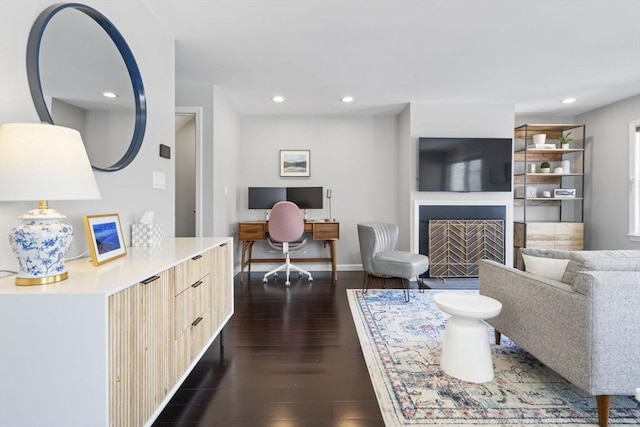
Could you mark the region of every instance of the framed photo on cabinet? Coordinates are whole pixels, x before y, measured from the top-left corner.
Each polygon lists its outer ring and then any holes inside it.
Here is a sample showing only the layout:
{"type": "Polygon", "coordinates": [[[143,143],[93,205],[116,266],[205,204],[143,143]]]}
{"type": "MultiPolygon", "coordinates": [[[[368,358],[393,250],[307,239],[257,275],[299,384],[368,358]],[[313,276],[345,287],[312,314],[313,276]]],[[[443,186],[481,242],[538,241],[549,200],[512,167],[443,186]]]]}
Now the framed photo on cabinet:
{"type": "Polygon", "coordinates": [[[118,214],[114,214],[88,215],[83,217],[83,221],[88,243],[92,264],[97,266],[121,257],[126,256],[126,248],[118,214]]]}

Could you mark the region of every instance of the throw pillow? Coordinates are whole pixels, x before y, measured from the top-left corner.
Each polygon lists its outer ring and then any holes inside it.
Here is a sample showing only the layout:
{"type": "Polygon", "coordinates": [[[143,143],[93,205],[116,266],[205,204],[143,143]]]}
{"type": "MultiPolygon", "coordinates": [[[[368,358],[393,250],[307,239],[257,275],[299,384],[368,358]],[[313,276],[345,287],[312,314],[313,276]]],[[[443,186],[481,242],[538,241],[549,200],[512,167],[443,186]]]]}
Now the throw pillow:
{"type": "Polygon", "coordinates": [[[640,271],[640,250],[595,250],[593,251],[576,251],[571,253],[571,257],[561,281],[572,286],[578,271],[640,271]]]}
{"type": "Polygon", "coordinates": [[[557,281],[560,281],[564,274],[570,257],[566,251],[544,250],[535,250],[535,251],[523,249],[521,251],[526,271],[529,273],[557,281]]]}

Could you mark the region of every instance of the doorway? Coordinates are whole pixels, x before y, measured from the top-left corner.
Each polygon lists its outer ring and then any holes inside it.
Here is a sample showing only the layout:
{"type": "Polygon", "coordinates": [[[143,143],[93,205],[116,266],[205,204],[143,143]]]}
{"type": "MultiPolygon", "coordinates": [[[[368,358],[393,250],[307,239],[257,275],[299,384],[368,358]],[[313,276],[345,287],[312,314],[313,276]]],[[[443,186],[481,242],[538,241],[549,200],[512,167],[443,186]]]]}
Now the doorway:
{"type": "Polygon", "coordinates": [[[176,108],[175,121],[175,237],[201,237],[201,232],[201,178],[201,144],[200,117],[198,108],[176,108]]]}

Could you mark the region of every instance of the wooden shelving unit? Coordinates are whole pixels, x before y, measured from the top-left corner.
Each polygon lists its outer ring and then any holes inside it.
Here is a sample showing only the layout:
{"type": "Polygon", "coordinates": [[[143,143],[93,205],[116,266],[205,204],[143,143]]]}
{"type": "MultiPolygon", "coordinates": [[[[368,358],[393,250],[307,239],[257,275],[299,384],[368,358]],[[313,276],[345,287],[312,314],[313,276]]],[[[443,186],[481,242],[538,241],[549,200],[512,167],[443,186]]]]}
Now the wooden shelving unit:
{"type": "Polygon", "coordinates": [[[527,247],[550,248],[573,250],[583,249],[584,168],[585,124],[527,124],[515,128],[514,133],[514,197],[514,267],[524,269],[519,248],[527,247]],[[570,131],[573,139],[569,148],[539,149],[533,145],[533,135],[546,134],[546,144],[559,144],[556,140],[562,135],[567,135],[570,131]],[[576,197],[552,197],[553,189],[576,189],[576,197]],[[570,172],[552,173],[564,160],[569,160],[571,167],[570,172]],[[550,173],[541,173],[539,169],[541,162],[548,162],[552,165],[550,173]],[[536,164],[536,172],[530,172],[529,165],[536,164]],[[552,196],[547,198],[542,195],[547,190],[552,196]],[[535,187],[535,197],[531,195],[535,187]]]}

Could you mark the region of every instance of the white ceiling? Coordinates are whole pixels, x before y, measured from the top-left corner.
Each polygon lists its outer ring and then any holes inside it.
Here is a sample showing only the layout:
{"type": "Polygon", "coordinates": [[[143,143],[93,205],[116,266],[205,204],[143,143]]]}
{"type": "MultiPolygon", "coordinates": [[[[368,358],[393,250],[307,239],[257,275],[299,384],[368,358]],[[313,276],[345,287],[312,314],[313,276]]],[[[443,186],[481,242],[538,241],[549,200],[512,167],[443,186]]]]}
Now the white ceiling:
{"type": "Polygon", "coordinates": [[[181,82],[207,82],[219,86],[240,114],[315,114],[393,112],[408,102],[513,103],[517,114],[575,115],[640,93],[640,0],[287,0],[226,1],[210,0],[143,0],[147,7],[176,39],[176,81],[181,82]],[[285,103],[276,104],[269,100],[275,93],[286,97],[285,103]],[[340,103],[339,98],[348,94],[357,98],[352,104],[340,103]],[[573,105],[559,104],[560,100],[569,96],[578,98],[573,105]]]}

